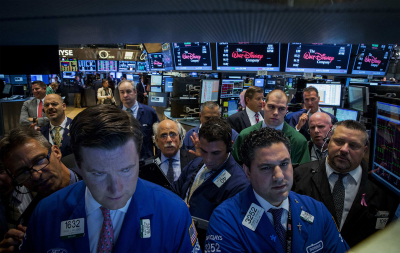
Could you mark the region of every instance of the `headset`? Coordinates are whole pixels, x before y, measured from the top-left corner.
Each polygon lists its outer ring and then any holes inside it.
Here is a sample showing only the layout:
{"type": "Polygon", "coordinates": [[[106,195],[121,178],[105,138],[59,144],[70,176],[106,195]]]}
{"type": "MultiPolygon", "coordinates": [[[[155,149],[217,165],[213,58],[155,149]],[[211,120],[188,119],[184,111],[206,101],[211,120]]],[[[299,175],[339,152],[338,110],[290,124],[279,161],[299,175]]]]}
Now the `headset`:
{"type": "MultiPolygon", "coordinates": [[[[322,146],[321,147],[320,152],[322,153],[324,152],[323,147],[326,145],[324,144],[328,144],[330,140],[331,136],[328,137],[328,135],[332,132],[333,128],[334,127],[330,128],[325,137],[323,138],[324,142],[322,146]]],[[[328,148],[325,149],[325,150],[326,151],[328,148]]]]}

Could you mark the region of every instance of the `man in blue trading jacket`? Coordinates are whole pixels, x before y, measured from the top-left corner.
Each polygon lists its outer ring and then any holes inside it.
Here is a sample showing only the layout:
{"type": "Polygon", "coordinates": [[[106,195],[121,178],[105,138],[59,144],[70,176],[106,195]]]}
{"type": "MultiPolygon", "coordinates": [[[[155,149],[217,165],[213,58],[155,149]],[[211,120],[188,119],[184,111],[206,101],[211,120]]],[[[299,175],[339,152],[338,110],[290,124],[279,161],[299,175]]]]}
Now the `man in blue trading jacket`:
{"type": "Polygon", "coordinates": [[[205,248],[205,252],[214,252],[213,250],[218,249],[222,252],[343,252],[350,249],[339,233],[332,216],[324,205],[309,197],[290,192],[293,182],[293,170],[290,155],[290,142],[282,132],[269,128],[264,128],[251,132],[246,138],[241,148],[245,172],[251,183],[247,189],[221,204],[213,213],[209,223],[205,248]]]}
{"type": "Polygon", "coordinates": [[[136,87],[134,83],[128,80],[124,80],[119,83],[119,92],[122,103],[121,108],[129,112],[140,122],[143,135],[143,144],[142,148],[140,152],[140,158],[145,159],[154,156],[154,147],[152,138],[153,134],[153,129],[152,127],[155,122],[159,122],[158,117],[154,109],[149,106],[142,104],[137,101],[137,91],[136,87]]]}
{"type": "MultiPolygon", "coordinates": [[[[185,137],[183,143],[185,149],[195,151],[195,148],[192,140],[191,139],[192,135],[195,138],[197,137],[192,134],[196,133],[197,136],[202,124],[203,124],[212,118],[219,118],[220,116],[220,109],[219,105],[215,102],[211,101],[207,101],[201,105],[201,111],[199,114],[200,121],[201,125],[192,129],[187,132],[185,137]]],[[[234,143],[239,134],[233,129],[232,128],[231,134],[232,140],[234,143]]]]}
{"type": "Polygon", "coordinates": [[[138,178],[139,164],[139,156],[138,152],[142,143],[142,136],[139,123],[129,114],[111,105],[100,105],[85,110],[76,116],[71,125],[71,143],[79,170],[84,180],[70,187],[63,189],[40,202],[34,212],[23,240],[21,251],[52,252],[195,252],[201,251],[197,239],[197,233],[186,205],[176,195],[165,189],[156,185],[138,178]]]}
{"type": "Polygon", "coordinates": [[[290,116],[285,118],[285,121],[291,126],[301,133],[305,137],[307,141],[312,140],[308,131],[309,127],[308,121],[312,114],[318,112],[324,112],[328,114],[331,118],[332,125],[338,121],[335,116],[321,109],[319,106],[320,97],[319,96],[318,91],[315,87],[311,86],[303,89],[303,99],[306,109],[301,109],[300,111],[290,114],[290,116]]]}

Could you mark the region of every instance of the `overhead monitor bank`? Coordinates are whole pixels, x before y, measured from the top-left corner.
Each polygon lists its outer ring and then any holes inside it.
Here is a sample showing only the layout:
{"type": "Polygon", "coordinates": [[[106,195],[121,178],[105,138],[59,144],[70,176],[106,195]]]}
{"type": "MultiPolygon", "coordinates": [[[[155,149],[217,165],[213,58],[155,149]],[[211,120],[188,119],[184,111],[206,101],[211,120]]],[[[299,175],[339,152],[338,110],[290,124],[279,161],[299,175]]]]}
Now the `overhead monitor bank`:
{"type": "Polygon", "coordinates": [[[210,43],[206,42],[187,42],[183,43],[172,43],[173,47],[174,60],[175,64],[175,70],[188,70],[192,71],[199,70],[212,70],[211,56],[210,43]]]}
{"type": "Polygon", "coordinates": [[[356,60],[355,60],[353,65],[352,74],[371,75],[385,75],[389,64],[391,54],[393,49],[393,45],[382,45],[374,44],[370,45],[360,44],[358,47],[356,60]]]}

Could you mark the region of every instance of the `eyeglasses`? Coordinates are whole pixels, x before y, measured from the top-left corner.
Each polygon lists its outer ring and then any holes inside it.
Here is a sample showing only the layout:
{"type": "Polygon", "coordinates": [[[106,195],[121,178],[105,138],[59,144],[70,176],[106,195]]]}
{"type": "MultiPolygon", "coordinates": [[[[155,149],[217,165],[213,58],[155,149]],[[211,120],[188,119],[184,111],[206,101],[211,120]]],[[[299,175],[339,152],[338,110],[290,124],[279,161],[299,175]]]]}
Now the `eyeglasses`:
{"type": "Polygon", "coordinates": [[[172,139],[176,138],[178,135],[177,133],[173,132],[169,133],[170,134],[165,133],[160,135],[160,139],[165,140],[169,137],[168,136],[172,139]]]}
{"type": "Polygon", "coordinates": [[[17,184],[21,184],[25,182],[26,180],[30,179],[31,175],[32,175],[32,171],[38,172],[45,168],[50,162],[51,148],[50,146],[47,156],[43,158],[38,161],[30,168],[26,170],[20,171],[17,172],[17,175],[14,176],[15,182],[16,180],[17,184]]]}

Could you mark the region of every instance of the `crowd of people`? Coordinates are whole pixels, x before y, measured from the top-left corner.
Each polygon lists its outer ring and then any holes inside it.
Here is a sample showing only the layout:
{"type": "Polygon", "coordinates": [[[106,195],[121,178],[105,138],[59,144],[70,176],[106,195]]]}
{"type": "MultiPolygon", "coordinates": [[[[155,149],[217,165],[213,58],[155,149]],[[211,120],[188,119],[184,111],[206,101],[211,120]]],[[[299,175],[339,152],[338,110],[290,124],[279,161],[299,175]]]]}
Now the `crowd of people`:
{"type": "Polygon", "coordinates": [[[384,227],[392,219],[398,203],[367,178],[368,169],[364,157],[370,140],[364,125],[352,120],[338,122],[335,116],[320,109],[318,90],[313,87],[306,88],[303,92],[304,109],[288,115],[288,98],[282,90],[273,90],[264,98],[262,89],[252,86],[243,95],[244,109],[226,119],[221,119],[221,109],[217,103],[209,101],[201,105],[200,119],[201,125],[186,132],[178,121],[167,119],[160,121],[154,109],[139,101],[139,95],[146,97],[146,88],[142,79],[139,84],[124,79],[117,85],[122,104],[117,107],[107,80],[99,80],[102,86],[97,89],[98,105],[84,110],[72,120],[65,115],[66,106],[59,95],[50,92],[46,94],[47,86],[39,81],[32,83],[33,99],[25,102],[21,112],[20,127],[12,130],[0,140],[0,168],[1,209],[6,219],[0,219],[4,238],[0,243],[0,252],[11,252],[18,249],[23,252],[50,252],[57,249],[66,252],[212,252],[344,252],[384,227]],[[170,190],[139,178],[140,165],[148,159],[154,160],[170,184],[170,190]],[[208,229],[197,229],[193,219],[208,221],[208,229]]]}

